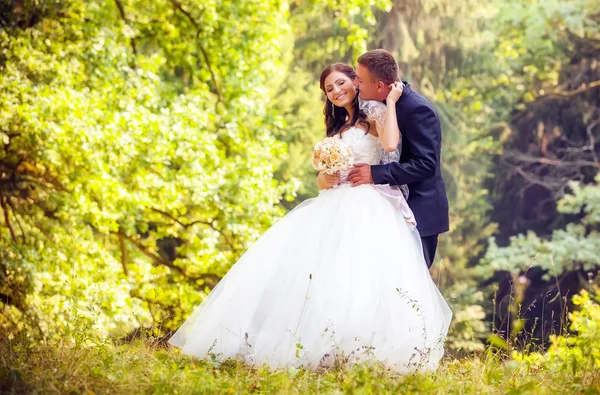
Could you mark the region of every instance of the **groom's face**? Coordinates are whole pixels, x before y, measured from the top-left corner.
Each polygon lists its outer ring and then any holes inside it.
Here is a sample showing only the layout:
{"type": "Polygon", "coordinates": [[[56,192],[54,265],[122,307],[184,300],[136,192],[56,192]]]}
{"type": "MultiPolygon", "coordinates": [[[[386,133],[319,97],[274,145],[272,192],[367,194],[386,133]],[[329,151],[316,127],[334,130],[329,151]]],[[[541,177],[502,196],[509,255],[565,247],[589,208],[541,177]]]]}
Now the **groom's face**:
{"type": "Polygon", "coordinates": [[[359,98],[363,100],[374,100],[381,101],[385,100],[390,90],[385,91],[385,84],[381,81],[377,81],[365,66],[358,64],[356,71],[356,77],[353,84],[360,90],[359,98]]]}

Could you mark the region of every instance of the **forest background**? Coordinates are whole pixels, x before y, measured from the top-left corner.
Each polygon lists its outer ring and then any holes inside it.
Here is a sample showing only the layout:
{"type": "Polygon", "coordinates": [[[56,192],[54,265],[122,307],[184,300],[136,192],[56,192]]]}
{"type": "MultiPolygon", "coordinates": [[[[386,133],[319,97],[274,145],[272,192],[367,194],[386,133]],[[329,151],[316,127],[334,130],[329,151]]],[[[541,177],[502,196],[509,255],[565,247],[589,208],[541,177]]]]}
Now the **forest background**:
{"type": "MultiPolygon", "coordinates": [[[[35,369],[60,359],[56,341],[93,353],[89,345],[108,347],[124,344],[154,354],[259,235],[299,203],[318,194],[310,158],[313,145],[324,136],[323,95],[317,84],[321,70],[334,61],[355,64],[357,56],[368,49],[385,48],[397,57],[402,77],[436,106],[443,126],[442,166],[450,201],[451,231],[441,237],[438,258],[430,273],[455,312],[447,344],[449,359],[444,369],[476,363],[484,371],[526,365],[550,374],[557,366],[576,372],[566,384],[599,388],[600,342],[598,295],[600,259],[600,161],[600,3],[593,0],[394,0],[155,0],[4,0],[0,5],[0,297],[1,382],[10,390],[31,389],[51,380],[60,393],[66,384],[35,369]],[[25,357],[45,354],[38,366],[25,357]]],[[[92,368],[75,373],[75,390],[87,389],[92,368]]],[[[507,375],[485,385],[512,385],[507,375]]],[[[182,358],[171,350],[160,361],[182,358]]],[[[290,375],[290,388],[304,388],[290,375]]],[[[101,384],[93,390],[111,391],[115,388],[101,384]]],[[[116,355],[113,348],[101,355],[116,355]]]]}

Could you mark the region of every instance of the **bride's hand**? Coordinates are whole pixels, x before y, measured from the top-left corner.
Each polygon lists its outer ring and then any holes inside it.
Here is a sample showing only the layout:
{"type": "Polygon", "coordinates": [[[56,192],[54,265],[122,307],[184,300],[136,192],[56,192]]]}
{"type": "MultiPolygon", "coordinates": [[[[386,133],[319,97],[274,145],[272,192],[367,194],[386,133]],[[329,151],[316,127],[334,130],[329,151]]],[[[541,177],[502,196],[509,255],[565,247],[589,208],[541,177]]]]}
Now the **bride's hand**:
{"type": "Polygon", "coordinates": [[[323,174],[324,177],[330,187],[332,187],[335,185],[339,184],[341,179],[340,176],[340,172],[337,172],[333,174],[323,174]]]}
{"type": "Polygon", "coordinates": [[[403,86],[402,82],[397,81],[389,85],[390,91],[386,100],[387,103],[395,103],[398,101],[402,94],[403,90],[403,86]]]}
{"type": "Polygon", "coordinates": [[[319,173],[318,180],[319,189],[328,189],[340,183],[340,174],[341,173],[337,172],[333,174],[332,175],[323,173],[319,173]]]}

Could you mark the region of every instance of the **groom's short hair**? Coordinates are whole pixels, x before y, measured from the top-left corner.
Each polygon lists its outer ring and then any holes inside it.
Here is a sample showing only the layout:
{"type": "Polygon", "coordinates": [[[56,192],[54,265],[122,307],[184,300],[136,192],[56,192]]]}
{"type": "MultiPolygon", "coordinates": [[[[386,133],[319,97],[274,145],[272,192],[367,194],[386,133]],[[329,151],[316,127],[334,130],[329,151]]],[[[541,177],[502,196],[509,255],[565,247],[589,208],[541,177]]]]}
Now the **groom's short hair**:
{"type": "Polygon", "coordinates": [[[396,81],[399,81],[399,67],[393,55],[384,49],[377,49],[366,52],[358,58],[357,62],[368,69],[372,76],[388,85],[396,81]]]}

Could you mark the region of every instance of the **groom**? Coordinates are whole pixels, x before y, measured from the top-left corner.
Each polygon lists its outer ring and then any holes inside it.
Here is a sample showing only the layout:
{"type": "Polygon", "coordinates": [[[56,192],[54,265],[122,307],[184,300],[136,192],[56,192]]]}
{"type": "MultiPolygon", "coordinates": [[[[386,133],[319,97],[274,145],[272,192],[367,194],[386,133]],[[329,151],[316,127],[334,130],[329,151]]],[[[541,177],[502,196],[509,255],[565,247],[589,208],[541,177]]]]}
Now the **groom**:
{"type": "MultiPolygon", "coordinates": [[[[382,165],[357,164],[349,173],[348,180],[355,186],[369,183],[374,184],[407,185],[409,189],[408,203],[415,216],[423,247],[424,255],[429,268],[433,264],[438,242],[438,235],[449,230],[448,201],[440,167],[441,137],[440,121],[434,108],[430,102],[418,93],[411,89],[410,84],[405,83],[403,92],[396,104],[397,121],[402,137],[402,150],[399,162],[382,165]]],[[[360,92],[360,99],[384,101],[390,91],[389,85],[399,80],[399,71],[397,62],[390,53],[382,49],[378,49],[364,53],[358,58],[357,77],[354,83],[360,92]]]]}

